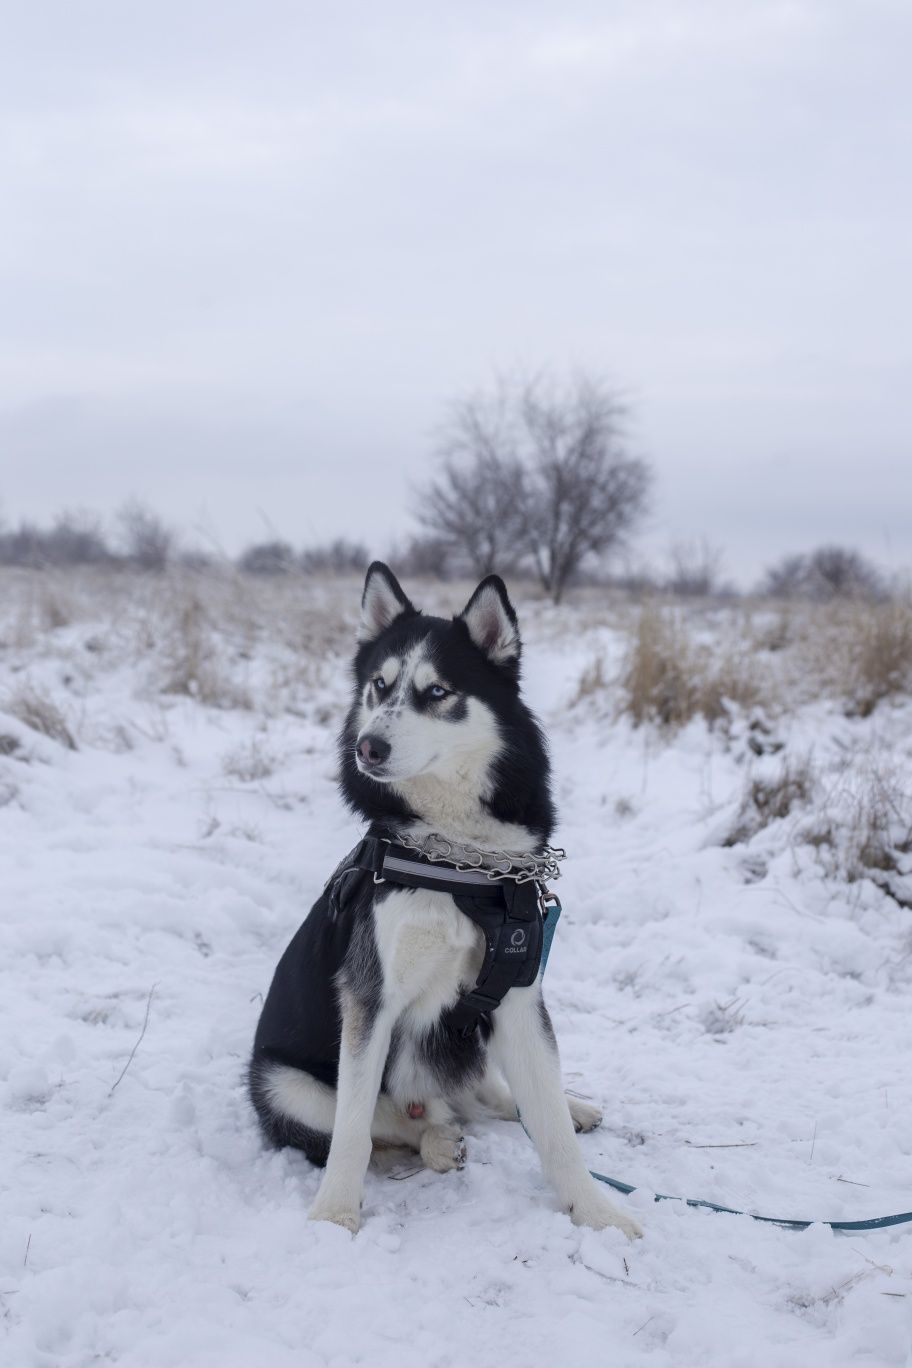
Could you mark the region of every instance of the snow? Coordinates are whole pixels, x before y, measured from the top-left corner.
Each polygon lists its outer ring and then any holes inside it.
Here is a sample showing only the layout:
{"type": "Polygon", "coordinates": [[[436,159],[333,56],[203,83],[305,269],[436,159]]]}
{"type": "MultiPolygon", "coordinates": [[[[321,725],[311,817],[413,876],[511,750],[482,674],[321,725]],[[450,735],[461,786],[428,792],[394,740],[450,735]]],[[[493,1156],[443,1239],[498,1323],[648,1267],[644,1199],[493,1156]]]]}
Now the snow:
{"type": "Polygon", "coordinates": [[[260,1003],[278,956],[357,830],[334,794],[334,737],[344,704],[344,655],[357,587],[283,590],[271,618],[244,590],[201,591],[203,658],[233,679],[222,702],[247,697],[252,707],[222,707],[162,690],[181,616],[174,586],[61,586],[63,624],[42,625],[41,586],[22,576],[3,585],[0,668],[0,743],[2,1220],[0,1224],[0,1354],[13,1368],[77,1368],[98,1362],[145,1368],[523,1365],[587,1359],[627,1366],[909,1365],[912,1339],[912,1227],[840,1237],[818,1224],[802,1234],[652,1199],[653,1191],[694,1196],[778,1216],[859,1218],[912,1208],[911,912],[870,878],[851,880],[801,833],[823,805],[845,823],[862,758],[881,757],[908,780],[912,759],[912,706],[883,704],[867,719],[845,717],[836,700],[813,700],[773,719],[781,755],[754,758],[744,717],[711,731],[698,719],[672,737],[619,720],[615,685],[571,705],[582,673],[600,653],[611,681],[626,640],[621,618],[521,602],[528,693],[551,737],[567,864],[559,889],[565,908],[546,978],[568,1084],[605,1107],[604,1127],[581,1139],[590,1166],[634,1184],[643,1241],[575,1229],[543,1183],[533,1148],[519,1127],[497,1122],[469,1126],[470,1163],[461,1174],[433,1175],[406,1154],[379,1155],[370,1169],[360,1235],[305,1221],[318,1177],[299,1153],[264,1151],[245,1097],[243,1073],[260,1003]],[[812,754],[819,777],[816,802],[727,847],[748,775],[812,754]],[[24,684],[57,702],[80,748],[76,751],[22,724],[14,701],[24,684]]]}

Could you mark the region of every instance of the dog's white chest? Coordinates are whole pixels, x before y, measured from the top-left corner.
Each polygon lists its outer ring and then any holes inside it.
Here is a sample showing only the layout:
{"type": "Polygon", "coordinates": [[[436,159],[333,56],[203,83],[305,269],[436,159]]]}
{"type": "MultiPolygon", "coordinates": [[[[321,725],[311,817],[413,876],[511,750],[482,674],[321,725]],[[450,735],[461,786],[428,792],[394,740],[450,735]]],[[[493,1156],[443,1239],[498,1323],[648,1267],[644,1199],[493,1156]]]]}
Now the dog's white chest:
{"type": "Polygon", "coordinates": [[[391,892],[375,909],[377,945],[383,971],[384,991],[417,1027],[432,1026],[445,1008],[452,1005],[462,987],[471,987],[476,980],[483,958],[483,935],[474,923],[460,912],[449,895],[424,889],[391,892]]]}

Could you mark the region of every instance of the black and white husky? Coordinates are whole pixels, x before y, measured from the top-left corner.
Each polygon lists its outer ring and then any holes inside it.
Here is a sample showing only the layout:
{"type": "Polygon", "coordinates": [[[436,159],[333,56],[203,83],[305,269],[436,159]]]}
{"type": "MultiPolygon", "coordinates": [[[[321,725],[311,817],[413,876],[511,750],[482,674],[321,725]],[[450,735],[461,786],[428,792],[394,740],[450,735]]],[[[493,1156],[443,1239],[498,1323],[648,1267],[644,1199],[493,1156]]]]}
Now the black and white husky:
{"type": "MultiPolygon", "coordinates": [[[[364,1175],[373,1142],[412,1147],[433,1170],[459,1169],[466,1161],[460,1121],[485,1112],[516,1121],[518,1107],[548,1177],[575,1223],[598,1229],[615,1225],[632,1238],[640,1233],[634,1221],[613,1206],[586,1168],[574,1132],[599,1125],[600,1111],[563,1093],[557,1047],[539,984],[511,988],[495,1011],[467,1036],[447,1019],[459,995],[474,984],[484,955],[484,935],[447,893],[368,880],[343,918],[330,915],[325,892],[281,959],[261,1016],[250,1068],[250,1093],[268,1141],[297,1146],[326,1171],[309,1216],[358,1231],[364,1175]]],[[[387,566],[375,562],[366,575],[354,668],[356,691],[340,741],[341,787],[348,804],[369,823],[369,833],[396,841],[440,834],[455,846],[520,854],[542,850],[554,823],[545,740],[519,693],[520,641],[516,616],[501,579],[491,575],[479,585],[461,614],[449,621],[416,611],[387,566]]]]}

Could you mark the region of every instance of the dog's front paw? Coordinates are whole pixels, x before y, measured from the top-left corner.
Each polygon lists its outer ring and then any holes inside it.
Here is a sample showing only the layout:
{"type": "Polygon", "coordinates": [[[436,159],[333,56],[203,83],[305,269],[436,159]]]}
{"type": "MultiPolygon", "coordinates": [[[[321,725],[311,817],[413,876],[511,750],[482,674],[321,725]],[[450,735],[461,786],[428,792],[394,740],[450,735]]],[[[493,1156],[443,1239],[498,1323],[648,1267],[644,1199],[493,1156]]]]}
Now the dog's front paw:
{"type": "Polygon", "coordinates": [[[572,1095],[567,1094],[567,1099],[569,1110],[576,1132],[588,1132],[599,1126],[602,1120],[602,1112],[599,1108],[572,1095]]]}
{"type": "Polygon", "coordinates": [[[642,1230],[634,1220],[616,1207],[596,1188],[593,1192],[587,1194],[580,1200],[573,1203],[570,1210],[571,1219],[575,1225],[588,1227],[597,1230],[614,1227],[622,1231],[631,1241],[642,1237],[642,1230]]]}
{"type": "Polygon", "coordinates": [[[360,1227],[360,1211],[355,1207],[351,1207],[339,1202],[335,1202],[331,1200],[321,1200],[319,1194],[308,1214],[308,1219],[312,1221],[321,1221],[335,1224],[347,1230],[352,1234],[356,1234],[360,1227]]]}
{"type": "Polygon", "coordinates": [[[421,1158],[427,1167],[437,1172],[444,1172],[463,1169],[466,1162],[466,1148],[465,1141],[458,1127],[451,1125],[433,1125],[427,1127],[421,1137],[420,1150],[421,1158]]]}

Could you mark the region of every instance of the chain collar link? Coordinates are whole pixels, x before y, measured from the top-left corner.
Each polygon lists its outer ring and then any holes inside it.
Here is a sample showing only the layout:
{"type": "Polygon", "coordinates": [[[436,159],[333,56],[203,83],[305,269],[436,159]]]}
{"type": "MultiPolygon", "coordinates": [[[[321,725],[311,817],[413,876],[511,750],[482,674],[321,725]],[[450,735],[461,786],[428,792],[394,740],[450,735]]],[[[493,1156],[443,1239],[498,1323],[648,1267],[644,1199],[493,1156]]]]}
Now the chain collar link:
{"type": "Polygon", "coordinates": [[[452,841],[437,833],[431,833],[421,839],[399,833],[396,838],[397,843],[420,854],[431,863],[444,863],[455,869],[484,871],[490,880],[511,880],[519,884],[535,881],[547,883],[561,877],[560,863],[567,855],[562,848],[544,845],[539,853],[512,854],[503,850],[486,850],[467,843],[452,841]]]}

